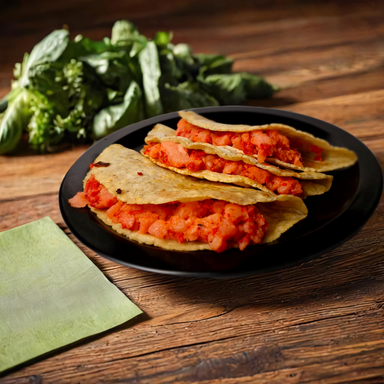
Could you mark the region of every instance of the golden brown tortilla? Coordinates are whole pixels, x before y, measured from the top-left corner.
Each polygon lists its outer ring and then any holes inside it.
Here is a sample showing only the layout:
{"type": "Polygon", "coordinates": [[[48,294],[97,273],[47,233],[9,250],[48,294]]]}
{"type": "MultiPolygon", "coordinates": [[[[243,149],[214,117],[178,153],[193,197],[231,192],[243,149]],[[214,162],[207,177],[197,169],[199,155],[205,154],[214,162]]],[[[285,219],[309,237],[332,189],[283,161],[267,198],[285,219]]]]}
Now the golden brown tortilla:
{"type": "MultiPolygon", "coordinates": [[[[317,161],[313,160],[313,153],[300,151],[302,155],[304,167],[299,167],[292,164],[286,163],[278,159],[268,158],[265,161],[287,168],[305,171],[325,172],[353,165],[357,161],[357,157],[355,153],[345,148],[332,146],[325,140],[317,138],[310,134],[302,131],[299,131],[287,125],[273,123],[259,126],[239,125],[233,125],[218,123],[208,119],[191,111],[180,111],[179,116],[191,124],[213,131],[246,132],[257,130],[276,130],[290,138],[313,144],[323,149],[322,156],[323,161],[317,161]]],[[[253,157],[257,158],[257,154],[253,157]]]]}
{"type": "MultiPolygon", "coordinates": [[[[216,199],[244,205],[257,204],[257,208],[265,217],[270,226],[262,241],[267,243],[276,239],[293,225],[307,216],[308,211],[302,200],[296,197],[286,195],[274,196],[264,192],[251,189],[220,184],[181,175],[157,166],[148,159],[135,151],[116,144],[107,148],[95,159],[95,163],[101,162],[110,164],[106,167],[93,167],[88,173],[84,180],[84,186],[92,174],[109,192],[120,200],[129,204],[161,204],[176,201],[182,202],[197,201],[208,199],[216,199]],[[120,195],[115,191],[121,190],[120,195]]],[[[141,234],[122,228],[120,224],[114,224],[105,216],[105,211],[91,208],[101,220],[118,232],[133,240],[171,250],[177,250],[192,251],[204,249],[209,249],[208,244],[193,242],[186,242],[181,244],[173,240],[158,239],[148,234],[141,234]]]]}
{"type": "MultiPolygon", "coordinates": [[[[184,137],[176,136],[176,131],[161,124],[157,124],[148,134],[145,140],[147,144],[168,141],[172,141],[179,144],[188,149],[202,150],[206,153],[220,156],[226,160],[237,161],[243,161],[248,164],[256,166],[278,176],[287,177],[292,177],[300,180],[303,187],[304,197],[323,194],[329,190],[332,184],[333,177],[322,173],[314,172],[296,172],[292,170],[284,170],[272,165],[264,163],[264,164],[259,163],[253,156],[246,155],[238,149],[226,146],[216,146],[206,143],[202,143],[194,142],[184,137]]],[[[236,184],[241,186],[257,188],[269,194],[276,195],[265,186],[249,178],[238,175],[229,175],[205,170],[193,172],[185,168],[181,169],[164,165],[159,160],[149,158],[156,164],[174,171],[178,173],[217,182],[236,184]]]]}

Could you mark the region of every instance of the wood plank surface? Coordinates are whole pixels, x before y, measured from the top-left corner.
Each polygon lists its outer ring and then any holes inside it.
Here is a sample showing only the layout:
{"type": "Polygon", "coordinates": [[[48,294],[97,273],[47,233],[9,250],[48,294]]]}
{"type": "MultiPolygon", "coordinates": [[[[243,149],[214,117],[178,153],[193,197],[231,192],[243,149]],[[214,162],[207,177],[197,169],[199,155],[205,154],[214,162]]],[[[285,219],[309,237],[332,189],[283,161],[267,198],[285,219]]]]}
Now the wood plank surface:
{"type": "MultiPolygon", "coordinates": [[[[119,265],[102,258],[78,242],[66,227],[60,213],[57,194],[65,172],[88,147],[78,146],[59,153],[47,155],[22,154],[0,157],[0,232],[49,215],[103,272],[111,281],[146,313],[137,321],[43,358],[0,376],[0,383],[226,383],[384,383],[384,198],[361,232],[336,249],[307,263],[275,272],[247,278],[223,280],[172,277],[142,271],[119,265]]],[[[6,2],[0,14],[0,98],[9,90],[12,66],[43,37],[53,29],[68,23],[74,37],[78,32],[96,39],[109,35],[113,21],[124,17],[133,20],[142,32],[151,37],[157,30],[173,30],[175,42],[188,42],[196,52],[218,52],[236,58],[235,70],[261,74],[282,89],[269,100],[248,101],[249,105],[274,107],[315,117],[337,125],[362,140],[384,166],[384,4],[379,1],[304,2],[300,1],[277,2],[245,1],[241,4],[227,0],[207,2],[198,0],[159,2],[119,2],[72,0],[61,3],[40,0],[33,2],[22,0],[14,3],[6,2]]]]}

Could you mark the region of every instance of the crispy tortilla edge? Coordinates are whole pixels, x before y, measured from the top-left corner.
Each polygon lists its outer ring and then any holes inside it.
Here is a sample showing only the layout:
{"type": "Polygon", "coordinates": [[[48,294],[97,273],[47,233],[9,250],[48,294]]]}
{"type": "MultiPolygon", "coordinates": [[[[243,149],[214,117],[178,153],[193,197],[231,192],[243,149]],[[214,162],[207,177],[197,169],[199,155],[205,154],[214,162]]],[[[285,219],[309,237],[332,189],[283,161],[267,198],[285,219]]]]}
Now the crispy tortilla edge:
{"type": "MultiPolygon", "coordinates": [[[[269,228],[261,243],[268,243],[273,241],[299,221],[303,220],[308,214],[308,209],[300,198],[286,195],[275,196],[274,201],[266,202],[259,202],[255,204],[258,209],[265,217],[269,224],[269,228]],[[280,210],[277,213],[276,209],[280,210]]],[[[93,207],[89,207],[94,214],[104,223],[109,226],[115,231],[131,240],[150,245],[154,245],[164,249],[180,251],[187,251],[210,250],[209,245],[205,243],[187,242],[181,244],[174,240],[159,239],[149,234],[141,234],[121,228],[121,224],[113,223],[106,215],[106,210],[99,210],[93,207]]],[[[91,169],[87,174],[83,181],[84,186],[89,177],[93,174],[91,169]]]]}
{"type": "Polygon", "coordinates": [[[306,132],[297,130],[290,126],[282,124],[274,123],[257,126],[239,125],[234,125],[218,123],[199,115],[192,111],[180,111],[178,115],[188,122],[199,127],[215,131],[246,132],[256,130],[277,130],[281,132],[289,138],[292,138],[306,141],[319,147],[324,149],[322,154],[323,158],[321,162],[305,159],[303,156],[304,167],[298,167],[277,159],[271,163],[291,169],[309,171],[324,172],[351,166],[356,163],[358,159],[357,155],[352,151],[346,148],[333,146],[323,139],[318,138],[306,132]]]}
{"type": "Polygon", "coordinates": [[[127,229],[122,227],[120,223],[113,223],[107,216],[105,211],[96,209],[90,206],[91,211],[96,214],[99,219],[110,227],[116,232],[120,235],[122,235],[130,240],[136,241],[141,244],[151,245],[156,246],[160,248],[168,250],[181,251],[189,251],[210,250],[208,243],[194,242],[185,242],[181,244],[175,240],[164,239],[160,239],[156,237],[149,234],[141,234],[137,232],[131,231],[127,229]]]}
{"type": "MultiPolygon", "coordinates": [[[[168,140],[180,144],[185,148],[190,149],[202,150],[208,154],[215,154],[227,160],[236,161],[243,161],[278,176],[285,177],[292,177],[300,180],[303,187],[304,197],[319,195],[327,192],[331,188],[333,176],[315,172],[296,172],[292,170],[282,170],[273,166],[260,164],[252,157],[238,152],[241,152],[230,147],[218,147],[205,143],[196,143],[186,138],[176,136],[176,131],[162,124],[157,124],[147,135],[145,139],[145,143],[160,143],[168,140]]],[[[164,165],[163,163],[144,154],[144,149],[140,152],[157,165],[183,175],[199,178],[204,178],[210,181],[235,184],[246,188],[253,187],[276,196],[276,194],[263,185],[255,181],[244,176],[236,175],[229,175],[213,172],[206,170],[195,172],[164,165]]]]}

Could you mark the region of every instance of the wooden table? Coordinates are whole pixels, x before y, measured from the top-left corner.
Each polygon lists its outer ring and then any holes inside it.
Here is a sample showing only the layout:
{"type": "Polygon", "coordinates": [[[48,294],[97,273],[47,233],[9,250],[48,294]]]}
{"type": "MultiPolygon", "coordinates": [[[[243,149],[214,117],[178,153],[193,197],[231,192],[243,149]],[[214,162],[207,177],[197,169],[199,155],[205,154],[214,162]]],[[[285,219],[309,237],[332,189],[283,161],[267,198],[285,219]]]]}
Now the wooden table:
{"type": "MultiPolygon", "coordinates": [[[[63,175],[87,147],[77,147],[62,153],[40,156],[4,156],[0,158],[0,231],[6,230],[48,215],[66,232],[115,285],[145,312],[140,322],[119,329],[18,370],[0,379],[0,383],[95,383],[180,383],[184,382],[235,383],[333,383],[337,382],[384,383],[384,200],[358,235],[337,249],[303,265],[260,276],[223,281],[171,277],[128,268],[103,259],[77,242],[64,225],[59,211],[57,195],[63,175]]],[[[96,39],[109,35],[113,21],[123,17],[132,19],[144,34],[151,37],[157,29],[174,30],[174,42],[188,42],[195,52],[217,52],[237,58],[234,70],[258,73],[284,88],[270,100],[253,102],[252,105],[269,106],[313,116],[335,124],[361,139],[374,153],[380,162],[384,162],[384,9],[383,2],[288,2],[268,3],[221,1],[118,2],[77,0],[23,2],[4,2],[0,17],[0,97],[9,90],[12,66],[44,36],[64,23],[69,25],[74,36],[77,32],[96,39]]]]}

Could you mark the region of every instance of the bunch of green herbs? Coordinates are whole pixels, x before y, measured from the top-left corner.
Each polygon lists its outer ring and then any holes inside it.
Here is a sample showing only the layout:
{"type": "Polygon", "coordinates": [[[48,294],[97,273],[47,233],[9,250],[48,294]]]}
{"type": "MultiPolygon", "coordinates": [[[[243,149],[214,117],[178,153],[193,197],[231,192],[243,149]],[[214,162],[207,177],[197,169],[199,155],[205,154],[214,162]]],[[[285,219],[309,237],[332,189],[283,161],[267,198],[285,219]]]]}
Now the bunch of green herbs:
{"type": "Polygon", "coordinates": [[[262,78],[248,73],[231,73],[233,60],[220,55],[193,54],[187,44],[171,44],[172,33],[158,32],[152,41],[140,34],[131,22],[122,20],[114,24],[111,37],[96,42],[80,35],[70,42],[68,30],[55,30],[34,47],[30,54],[25,54],[22,62],[15,65],[14,78],[11,91],[0,103],[0,154],[11,152],[17,145],[24,132],[28,132],[29,145],[39,153],[58,151],[61,143],[86,142],[99,139],[129,124],[164,113],[197,107],[239,104],[248,98],[268,98],[278,89],[262,78]]]}

